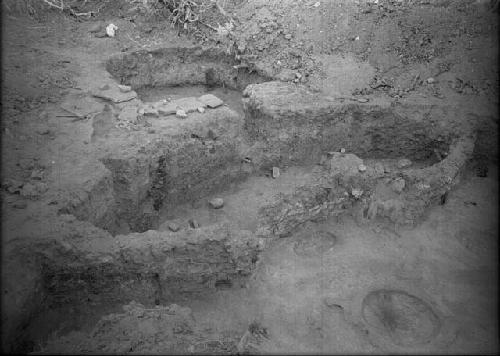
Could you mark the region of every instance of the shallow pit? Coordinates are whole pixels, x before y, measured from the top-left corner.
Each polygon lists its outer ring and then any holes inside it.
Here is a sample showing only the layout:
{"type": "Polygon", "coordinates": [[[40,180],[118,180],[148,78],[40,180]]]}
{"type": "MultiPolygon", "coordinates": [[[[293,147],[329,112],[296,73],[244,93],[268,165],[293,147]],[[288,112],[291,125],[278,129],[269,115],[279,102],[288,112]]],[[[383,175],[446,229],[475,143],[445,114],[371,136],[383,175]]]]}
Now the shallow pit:
{"type": "Polygon", "coordinates": [[[432,341],[438,335],[441,325],[440,320],[429,305],[424,301],[403,291],[389,290],[378,290],[370,293],[363,299],[362,314],[364,320],[372,330],[383,335],[399,346],[413,347],[423,345],[432,341]]]}

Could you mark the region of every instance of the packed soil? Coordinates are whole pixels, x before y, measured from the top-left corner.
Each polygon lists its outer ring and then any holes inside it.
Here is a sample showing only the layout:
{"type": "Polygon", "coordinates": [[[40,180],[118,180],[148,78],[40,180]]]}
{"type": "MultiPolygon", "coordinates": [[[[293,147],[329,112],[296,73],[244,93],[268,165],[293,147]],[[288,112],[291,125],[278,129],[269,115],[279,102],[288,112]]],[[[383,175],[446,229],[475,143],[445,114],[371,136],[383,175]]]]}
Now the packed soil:
{"type": "MultiPolygon", "coordinates": [[[[185,30],[170,25],[169,10],[134,1],[72,2],[76,12],[96,11],[92,16],[76,16],[50,7],[43,1],[2,1],[2,348],[4,352],[39,353],[382,353],[498,353],[498,86],[498,1],[418,0],[218,1],[225,13],[211,5],[185,30]],[[424,206],[425,211],[410,227],[388,219],[369,220],[353,190],[345,194],[356,203],[347,213],[299,218],[284,235],[258,238],[263,207],[273,206],[276,216],[292,211],[292,198],[296,191],[323,172],[323,145],[297,143],[289,152],[280,145],[294,140],[273,135],[255,143],[255,137],[271,128],[249,125],[257,109],[270,124],[279,113],[281,131],[300,114],[313,123],[316,113],[278,101],[285,89],[272,90],[268,101],[249,109],[260,82],[278,81],[328,100],[359,104],[387,102],[387,107],[421,105],[424,118],[446,110],[467,113],[475,147],[463,162],[450,162],[460,172],[443,184],[448,190],[424,206]],[[150,117],[131,122],[119,118],[129,104],[94,98],[97,89],[118,84],[130,84],[138,97],[127,103],[140,105],[212,94],[224,101],[223,106],[190,112],[189,119],[150,117]],[[161,82],[160,68],[168,67],[155,51],[167,48],[189,52],[191,48],[215,48],[228,56],[197,63],[179,53],[179,65],[167,78],[184,78],[186,84],[161,82]],[[220,65],[216,87],[198,81],[207,63],[220,65]],[[182,271],[185,265],[170,267],[179,252],[189,263],[215,256],[212,261],[200,261],[202,272],[182,271]],[[95,100],[84,105],[87,117],[68,112],[66,104],[83,97],[95,100]],[[72,276],[53,277],[67,266],[85,275],[87,262],[89,273],[73,284],[72,276]],[[128,69],[128,54],[148,53],[152,59],[128,69]],[[94,267],[113,263],[121,260],[107,287],[107,275],[94,267]],[[106,128],[96,118],[105,118],[107,107],[119,124],[106,128]],[[115,37],[104,36],[104,27],[111,23],[119,26],[115,37]],[[226,36],[214,30],[232,21],[234,25],[226,36]],[[225,206],[216,209],[208,202],[221,197],[225,206]],[[152,166],[146,190],[140,181],[149,171],[152,166]],[[109,59],[121,57],[120,67],[109,59]],[[159,152],[166,147],[173,156],[159,152]]],[[[412,169],[424,169],[445,160],[447,155],[424,147],[416,151],[412,169]]],[[[402,156],[382,158],[366,153],[363,168],[397,166],[402,156]]],[[[442,127],[470,127],[459,119],[442,120],[442,127]]],[[[383,145],[400,142],[388,132],[383,145]]],[[[298,132],[299,139],[315,133],[298,132]]]]}

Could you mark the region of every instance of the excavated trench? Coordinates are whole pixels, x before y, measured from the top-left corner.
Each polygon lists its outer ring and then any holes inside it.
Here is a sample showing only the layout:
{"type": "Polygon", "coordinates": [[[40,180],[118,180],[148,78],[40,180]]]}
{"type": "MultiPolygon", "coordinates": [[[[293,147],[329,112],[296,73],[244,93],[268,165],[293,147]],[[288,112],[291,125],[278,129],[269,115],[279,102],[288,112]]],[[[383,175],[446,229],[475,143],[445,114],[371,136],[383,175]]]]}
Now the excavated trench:
{"type": "MultiPolygon", "coordinates": [[[[171,102],[213,94],[224,101],[225,105],[188,112],[187,118],[181,119],[174,114],[141,113],[136,120],[148,120],[150,132],[112,133],[117,137],[100,160],[110,173],[81,205],[64,209],[61,216],[74,226],[95,226],[95,235],[84,240],[59,241],[37,248],[41,267],[45,312],[38,319],[38,323],[55,310],[64,313],[83,304],[114,305],[134,300],[147,306],[170,303],[219,289],[240,288],[254,269],[260,253],[273,238],[290,235],[304,223],[342,214],[353,214],[360,222],[381,221],[404,225],[418,223],[428,207],[434,204],[451,188],[474,148],[474,136],[469,129],[453,123],[453,108],[431,106],[420,103],[395,104],[379,98],[366,99],[327,97],[299,85],[279,82],[237,65],[230,57],[215,50],[195,48],[175,48],[131,53],[111,58],[106,67],[119,84],[130,85],[139,97],[131,102],[114,104],[122,111],[131,105],[140,110],[166,99],[171,102]],[[224,208],[214,210],[207,202],[216,196],[224,199],[224,208]],[[273,167],[279,168],[280,174],[273,177],[273,167]]],[[[392,316],[379,295],[368,295],[366,300],[367,310],[364,315],[371,323],[385,325],[400,342],[414,339],[398,329],[400,316],[392,316]],[[388,317],[396,320],[387,324],[388,317]]],[[[335,236],[318,233],[325,246],[335,245],[335,236]]],[[[314,254],[315,249],[303,243],[296,249],[306,255],[314,254]]],[[[403,294],[402,303],[414,303],[403,294]]],[[[430,313],[429,322],[436,323],[430,313]]]]}

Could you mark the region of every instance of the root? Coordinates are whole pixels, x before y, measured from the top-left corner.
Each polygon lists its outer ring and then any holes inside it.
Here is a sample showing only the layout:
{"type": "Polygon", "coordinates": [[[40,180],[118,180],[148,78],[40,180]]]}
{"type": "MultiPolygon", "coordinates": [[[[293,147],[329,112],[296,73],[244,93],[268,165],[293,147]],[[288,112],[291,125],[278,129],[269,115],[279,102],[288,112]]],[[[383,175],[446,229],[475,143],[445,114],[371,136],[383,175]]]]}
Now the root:
{"type": "Polygon", "coordinates": [[[88,18],[98,13],[105,4],[106,2],[103,3],[96,11],[80,12],[76,12],[70,5],[66,5],[64,4],[64,0],[59,0],[59,5],[54,2],[54,0],[41,0],[50,7],[52,7],[57,9],[61,11],[67,11],[72,15],[76,17],[88,17],[88,18]]]}

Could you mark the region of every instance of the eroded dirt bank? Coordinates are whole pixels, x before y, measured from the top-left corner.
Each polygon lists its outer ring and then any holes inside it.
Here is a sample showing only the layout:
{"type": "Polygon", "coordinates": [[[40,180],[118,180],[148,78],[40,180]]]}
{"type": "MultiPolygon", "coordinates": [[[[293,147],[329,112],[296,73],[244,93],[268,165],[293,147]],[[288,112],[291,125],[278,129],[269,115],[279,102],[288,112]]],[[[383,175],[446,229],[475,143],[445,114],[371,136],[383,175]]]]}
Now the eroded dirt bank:
{"type": "Polygon", "coordinates": [[[54,11],[39,12],[29,18],[11,6],[3,15],[2,166],[2,346],[5,351],[194,353],[275,352],[496,352],[498,345],[494,307],[496,299],[497,193],[498,52],[497,31],[498,15],[484,2],[440,2],[396,1],[362,2],[328,1],[305,3],[247,1],[229,12],[240,21],[231,36],[233,47],[228,51],[226,38],[177,36],[165,23],[133,10],[118,13],[115,1],[106,5],[96,18],[83,22],[54,11]],[[119,31],[115,38],[96,36],[95,24],[118,23],[119,31]],[[67,310],[77,310],[78,320],[64,327],[67,310]],[[207,202],[223,197],[223,207],[207,202]],[[49,334],[61,329],[65,335],[49,334]]]}

